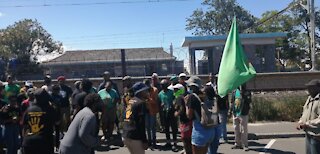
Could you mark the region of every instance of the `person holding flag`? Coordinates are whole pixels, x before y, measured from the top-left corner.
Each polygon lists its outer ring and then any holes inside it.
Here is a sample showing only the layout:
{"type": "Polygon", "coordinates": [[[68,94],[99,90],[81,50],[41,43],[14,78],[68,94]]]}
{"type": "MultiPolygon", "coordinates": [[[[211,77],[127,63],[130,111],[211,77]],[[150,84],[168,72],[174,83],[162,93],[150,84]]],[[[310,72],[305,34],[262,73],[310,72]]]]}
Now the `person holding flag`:
{"type": "Polygon", "coordinates": [[[233,149],[239,149],[244,147],[245,151],[248,151],[247,131],[248,115],[250,107],[251,97],[251,93],[248,91],[246,89],[245,83],[255,76],[256,72],[253,66],[248,61],[244,53],[241,42],[239,36],[237,27],[236,18],[234,18],[224,49],[220,66],[218,76],[218,82],[217,87],[219,96],[223,97],[234,90],[233,96],[232,106],[231,110],[233,110],[234,117],[235,137],[236,143],[233,149]],[[237,88],[241,86],[243,86],[239,89],[235,90],[237,88]]]}

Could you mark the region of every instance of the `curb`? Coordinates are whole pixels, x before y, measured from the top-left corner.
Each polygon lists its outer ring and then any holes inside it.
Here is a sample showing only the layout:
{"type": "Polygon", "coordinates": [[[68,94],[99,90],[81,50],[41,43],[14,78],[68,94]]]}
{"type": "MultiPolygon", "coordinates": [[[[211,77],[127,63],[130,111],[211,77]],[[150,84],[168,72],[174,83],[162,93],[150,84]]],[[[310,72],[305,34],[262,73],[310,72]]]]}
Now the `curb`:
{"type": "MultiPolygon", "coordinates": [[[[253,134],[255,133],[249,133],[248,136],[248,140],[253,140],[266,139],[283,138],[296,138],[305,137],[305,133],[303,132],[299,133],[259,133],[253,134]]],[[[159,143],[163,143],[167,142],[166,138],[157,138],[157,142],[159,143]]],[[[234,140],[234,135],[228,135],[228,140],[234,140]]],[[[182,139],[178,137],[178,139],[176,139],[180,142],[181,140],[182,139]]]]}

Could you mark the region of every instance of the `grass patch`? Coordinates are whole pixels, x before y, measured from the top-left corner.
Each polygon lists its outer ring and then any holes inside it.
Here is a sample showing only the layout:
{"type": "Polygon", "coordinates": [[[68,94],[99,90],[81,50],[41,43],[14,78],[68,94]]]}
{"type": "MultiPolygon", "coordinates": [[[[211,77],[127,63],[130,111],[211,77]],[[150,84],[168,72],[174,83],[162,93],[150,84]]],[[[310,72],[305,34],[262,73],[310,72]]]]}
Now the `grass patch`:
{"type": "Polygon", "coordinates": [[[300,91],[298,92],[278,92],[254,94],[252,98],[251,110],[250,111],[249,118],[250,122],[263,121],[297,121],[300,117],[302,113],[303,107],[304,104],[307,98],[307,93],[304,91],[300,91]]]}

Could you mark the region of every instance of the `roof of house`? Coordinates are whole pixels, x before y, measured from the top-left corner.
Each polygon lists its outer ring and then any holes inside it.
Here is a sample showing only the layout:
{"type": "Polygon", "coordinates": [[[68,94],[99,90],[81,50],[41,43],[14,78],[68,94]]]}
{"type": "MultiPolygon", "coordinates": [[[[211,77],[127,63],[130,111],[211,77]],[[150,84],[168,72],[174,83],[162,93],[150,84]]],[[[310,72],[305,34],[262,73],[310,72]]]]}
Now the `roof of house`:
{"type": "MultiPolygon", "coordinates": [[[[121,49],[105,49],[103,50],[82,50],[66,51],[65,53],[58,57],[43,63],[46,64],[55,64],[60,63],[58,64],[67,63],[92,62],[117,62],[121,61],[121,49]]],[[[127,61],[135,61],[156,60],[171,60],[176,58],[172,56],[168,53],[163,50],[165,49],[158,47],[160,48],[137,48],[125,49],[125,57],[127,61]]]]}

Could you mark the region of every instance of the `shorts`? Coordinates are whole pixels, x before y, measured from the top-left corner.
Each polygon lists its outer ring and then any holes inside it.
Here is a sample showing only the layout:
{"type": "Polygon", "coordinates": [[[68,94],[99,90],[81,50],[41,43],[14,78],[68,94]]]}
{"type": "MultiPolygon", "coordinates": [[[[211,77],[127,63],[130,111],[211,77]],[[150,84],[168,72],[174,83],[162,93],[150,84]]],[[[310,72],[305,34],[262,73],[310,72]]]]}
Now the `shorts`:
{"type": "Polygon", "coordinates": [[[183,124],[181,123],[180,125],[181,139],[190,138],[191,138],[192,132],[192,121],[187,122],[189,123],[183,124]]]}
{"type": "Polygon", "coordinates": [[[192,145],[194,145],[198,147],[203,147],[207,146],[213,141],[214,137],[214,132],[215,134],[214,128],[216,127],[210,128],[205,128],[201,126],[200,122],[199,122],[196,120],[193,121],[193,126],[191,139],[192,145]]]}

